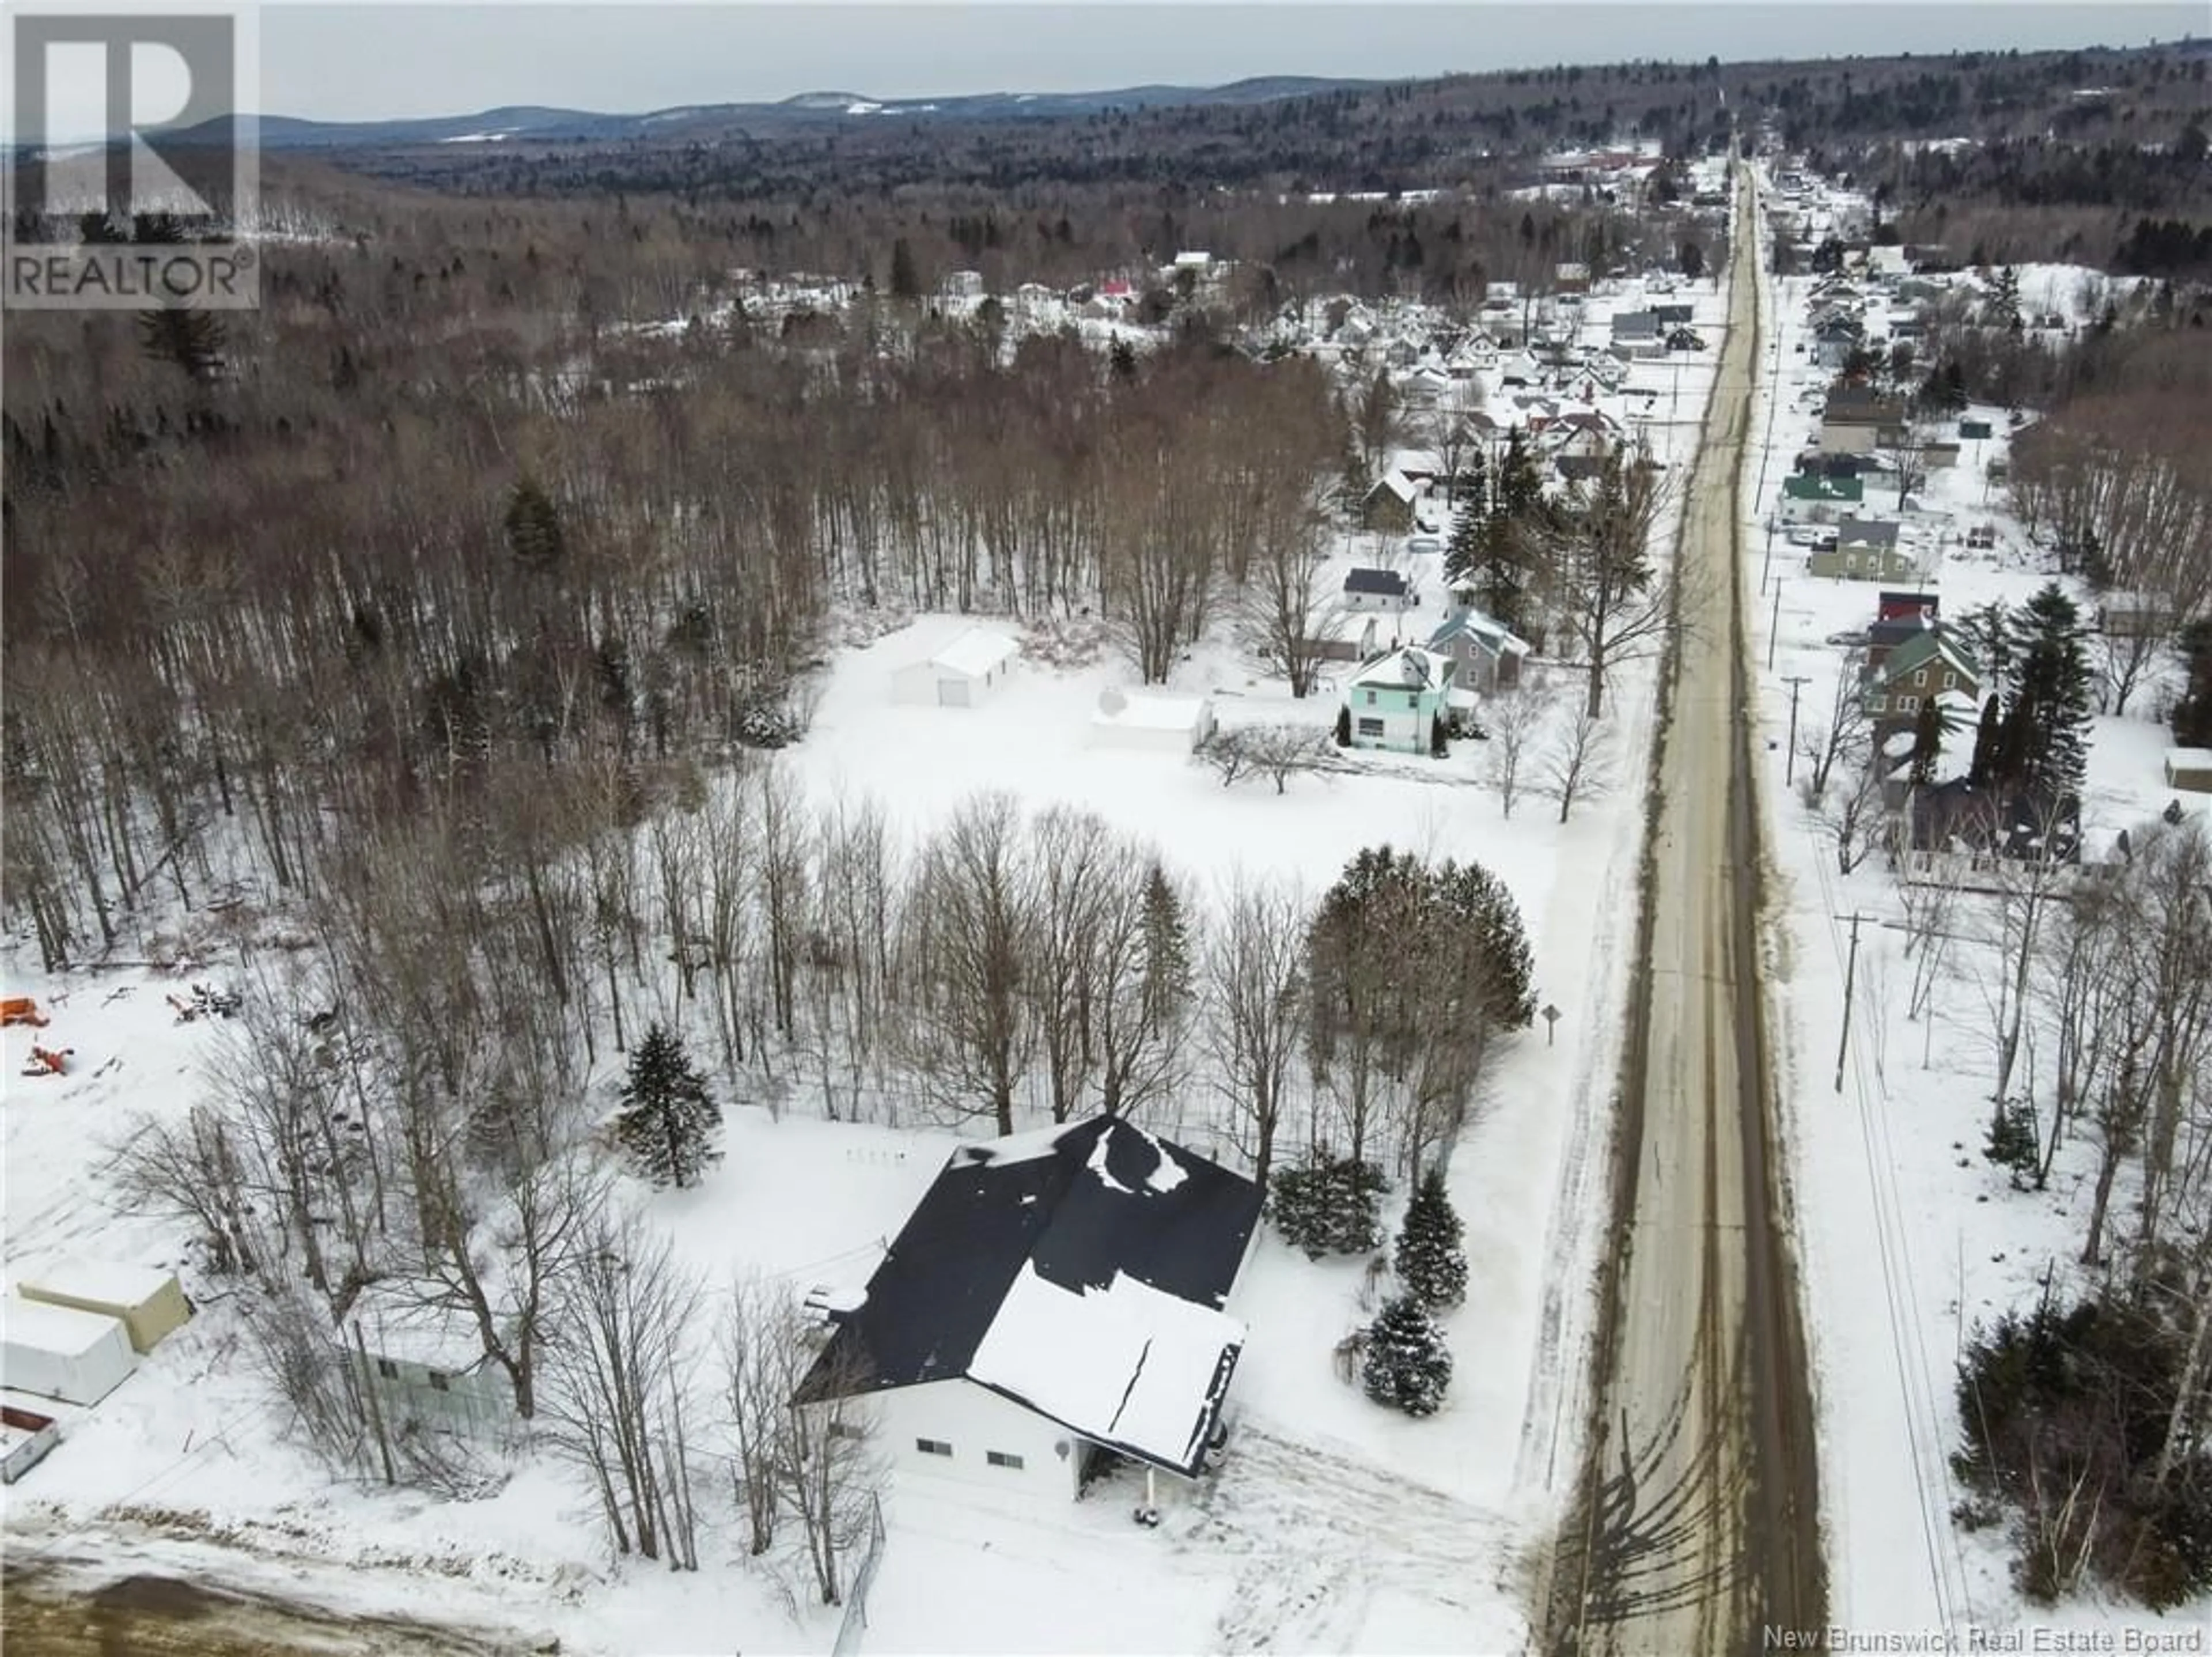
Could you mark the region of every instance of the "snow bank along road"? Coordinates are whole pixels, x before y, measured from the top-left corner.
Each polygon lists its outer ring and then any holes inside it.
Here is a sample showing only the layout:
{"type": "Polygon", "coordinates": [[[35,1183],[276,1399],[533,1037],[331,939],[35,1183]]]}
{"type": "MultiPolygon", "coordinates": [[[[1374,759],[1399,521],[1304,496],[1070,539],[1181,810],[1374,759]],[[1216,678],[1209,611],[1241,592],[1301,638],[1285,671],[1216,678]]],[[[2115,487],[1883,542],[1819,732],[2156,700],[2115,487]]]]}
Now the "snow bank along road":
{"type": "Polygon", "coordinates": [[[1760,845],[1748,744],[1749,678],[1735,525],[1759,325],[1752,186],[1740,176],[1728,334],[1682,525],[1678,603],[1686,622],[1665,668],[1667,701],[1644,852],[1644,900],[1622,1075],[1614,1204],[1616,1234],[1603,1290],[1584,1485],[1556,1553],[1545,1612],[1553,1650],[1668,1657],[1771,1649],[1765,1630],[1820,1628],[1825,1595],[1815,1510],[1815,1453],[1794,1270],[1772,1145],[1773,1107],[1758,978],[1760,845]]]}

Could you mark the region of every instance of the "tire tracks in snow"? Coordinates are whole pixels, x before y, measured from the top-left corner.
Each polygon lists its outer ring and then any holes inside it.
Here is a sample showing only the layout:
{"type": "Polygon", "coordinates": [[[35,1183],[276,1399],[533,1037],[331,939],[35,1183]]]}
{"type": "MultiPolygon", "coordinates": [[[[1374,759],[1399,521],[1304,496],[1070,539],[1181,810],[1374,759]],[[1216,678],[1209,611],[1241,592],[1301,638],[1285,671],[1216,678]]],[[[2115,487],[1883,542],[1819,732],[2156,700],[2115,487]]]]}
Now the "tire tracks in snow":
{"type": "Polygon", "coordinates": [[[1351,1649],[1378,1589],[1395,1589],[1438,1605],[1470,1611],[1513,1596],[1495,1575],[1512,1565],[1506,1525],[1498,1515],[1342,1451],[1281,1438],[1248,1422],[1239,1426],[1217,1472],[1201,1484],[1195,1520],[1178,1539],[1190,1553],[1218,1556],[1233,1574],[1231,1598],[1208,1648],[1231,1657],[1248,1653],[1351,1649]]]}

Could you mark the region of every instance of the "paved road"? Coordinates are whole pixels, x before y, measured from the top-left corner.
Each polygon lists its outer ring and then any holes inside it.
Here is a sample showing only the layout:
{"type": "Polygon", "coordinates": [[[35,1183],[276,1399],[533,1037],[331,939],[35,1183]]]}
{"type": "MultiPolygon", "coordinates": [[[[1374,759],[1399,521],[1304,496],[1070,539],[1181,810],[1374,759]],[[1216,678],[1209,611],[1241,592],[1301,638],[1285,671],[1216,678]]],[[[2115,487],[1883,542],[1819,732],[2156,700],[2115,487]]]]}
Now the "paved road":
{"type": "MultiPolygon", "coordinates": [[[[1683,1657],[1762,1650],[1764,1624],[1811,1630],[1823,1622],[1825,1591],[1815,1520],[1814,1446],[1792,1264],[1773,1179],[1771,1090],[1759,987],[1759,842],[1746,718],[1749,685],[1735,504],[1758,346],[1757,284],[1745,228],[1731,280],[1730,319],[1704,443],[1690,483],[1682,545],[1683,606],[1694,630],[1668,659],[1668,708],[1645,855],[1644,923],[1623,1076],[1615,1237],[1602,1311],[1589,1460],[1578,1511],[1558,1552],[1547,1613],[1553,1649],[1635,1657],[1683,1657]]],[[[1747,181],[1738,219],[1751,223],[1747,181]]]]}

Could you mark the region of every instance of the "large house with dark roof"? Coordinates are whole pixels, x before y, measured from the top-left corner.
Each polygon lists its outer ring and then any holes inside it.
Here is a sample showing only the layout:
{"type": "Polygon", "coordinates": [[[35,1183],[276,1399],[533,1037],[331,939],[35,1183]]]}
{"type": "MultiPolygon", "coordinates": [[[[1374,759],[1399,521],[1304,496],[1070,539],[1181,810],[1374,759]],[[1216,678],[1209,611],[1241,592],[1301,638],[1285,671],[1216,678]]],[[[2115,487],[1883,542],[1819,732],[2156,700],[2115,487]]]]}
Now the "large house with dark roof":
{"type": "Polygon", "coordinates": [[[1103,1450],[1183,1477],[1194,1477],[1222,1438],[1221,1412],[1245,1336],[1228,1307],[1258,1229],[1262,1193],[1253,1181],[1113,1117],[957,1148],[901,1230],[856,1306],[833,1314],[836,1328],[793,1401],[801,1408],[858,1397],[867,1404],[871,1435],[893,1469],[1073,1497],[1088,1464],[1103,1450]]]}

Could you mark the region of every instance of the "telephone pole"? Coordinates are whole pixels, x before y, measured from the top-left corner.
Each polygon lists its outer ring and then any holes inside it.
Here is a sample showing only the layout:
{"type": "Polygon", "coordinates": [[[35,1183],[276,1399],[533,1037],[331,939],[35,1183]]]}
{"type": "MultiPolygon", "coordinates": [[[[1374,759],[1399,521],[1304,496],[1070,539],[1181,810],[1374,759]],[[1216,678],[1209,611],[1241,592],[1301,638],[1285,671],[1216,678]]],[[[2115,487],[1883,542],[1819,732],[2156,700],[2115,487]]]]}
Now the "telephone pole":
{"type": "Polygon", "coordinates": [[[1855,979],[1856,959],[1859,944],[1860,927],[1864,917],[1856,911],[1847,917],[1839,916],[1836,919],[1848,919],[1851,927],[1846,974],[1843,994],[1843,1026],[1833,1088],[1838,1093],[1842,1093],[1848,1049],[1855,979]]]}
{"type": "Polygon", "coordinates": [[[1782,589],[1781,582],[1778,578],[1775,583],[1766,667],[1769,671],[1773,670],[1778,633],[1779,605],[1782,589]]]}
{"type": "Polygon", "coordinates": [[[1790,688],[1790,701],[1788,746],[1785,762],[1785,788],[1794,781],[1795,740],[1796,734],[1799,696],[1802,687],[1811,681],[1809,676],[1789,676],[1784,680],[1790,688]]]}

